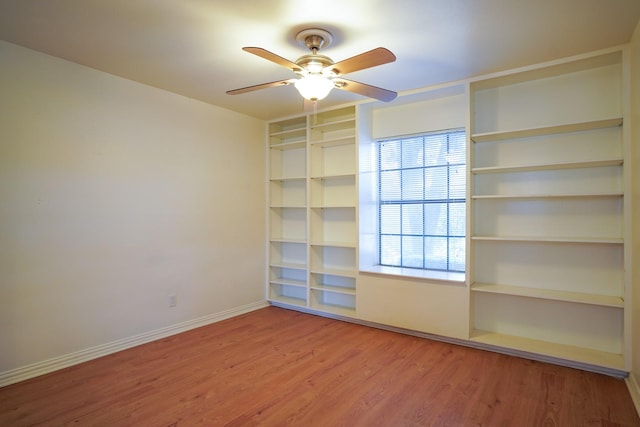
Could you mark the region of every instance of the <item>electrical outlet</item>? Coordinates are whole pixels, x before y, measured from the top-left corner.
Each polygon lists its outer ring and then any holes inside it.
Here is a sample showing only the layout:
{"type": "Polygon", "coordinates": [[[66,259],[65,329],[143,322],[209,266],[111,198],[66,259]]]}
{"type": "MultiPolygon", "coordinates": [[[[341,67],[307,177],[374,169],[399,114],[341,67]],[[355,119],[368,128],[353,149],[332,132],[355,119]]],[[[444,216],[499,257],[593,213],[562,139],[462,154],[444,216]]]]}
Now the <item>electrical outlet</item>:
{"type": "Polygon", "coordinates": [[[177,296],[174,294],[170,295],[169,295],[168,299],[168,303],[169,307],[175,307],[177,304],[177,296]]]}

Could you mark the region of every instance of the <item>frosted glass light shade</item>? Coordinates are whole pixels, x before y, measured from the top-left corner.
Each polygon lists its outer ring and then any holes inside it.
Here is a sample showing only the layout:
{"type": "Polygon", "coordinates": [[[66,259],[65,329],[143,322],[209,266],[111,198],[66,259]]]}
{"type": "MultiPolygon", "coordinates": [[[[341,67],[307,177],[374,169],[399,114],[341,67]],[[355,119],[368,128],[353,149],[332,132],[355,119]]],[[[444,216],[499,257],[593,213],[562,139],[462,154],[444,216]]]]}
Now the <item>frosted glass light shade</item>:
{"type": "Polygon", "coordinates": [[[334,86],[332,81],[318,74],[311,74],[295,81],[294,85],[301,95],[306,99],[312,101],[320,100],[326,97],[334,86]]]}

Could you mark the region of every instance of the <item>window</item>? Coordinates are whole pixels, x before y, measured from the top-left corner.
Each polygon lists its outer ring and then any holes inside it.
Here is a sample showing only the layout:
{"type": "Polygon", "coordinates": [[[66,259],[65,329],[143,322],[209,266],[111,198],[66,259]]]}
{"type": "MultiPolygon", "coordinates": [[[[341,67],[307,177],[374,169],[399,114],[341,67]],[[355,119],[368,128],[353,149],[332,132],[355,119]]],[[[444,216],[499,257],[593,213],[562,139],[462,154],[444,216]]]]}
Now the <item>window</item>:
{"type": "Polygon", "coordinates": [[[378,195],[379,265],[387,266],[459,272],[465,272],[466,184],[466,139],[464,130],[453,130],[398,139],[378,141],[378,195]]]}

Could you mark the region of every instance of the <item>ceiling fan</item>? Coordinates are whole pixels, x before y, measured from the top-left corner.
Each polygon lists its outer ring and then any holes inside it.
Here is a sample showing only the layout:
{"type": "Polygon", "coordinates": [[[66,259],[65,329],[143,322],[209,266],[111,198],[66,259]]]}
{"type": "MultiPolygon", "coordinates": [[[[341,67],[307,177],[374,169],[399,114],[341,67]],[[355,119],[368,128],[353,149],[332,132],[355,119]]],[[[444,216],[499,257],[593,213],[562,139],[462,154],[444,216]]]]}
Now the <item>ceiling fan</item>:
{"type": "Polygon", "coordinates": [[[311,101],[318,101],[327,96],[331,89],[336,88],[387,102],[396,98],[397,93],[389,90],[345,79],[341,76],[349,73],[392,62],[396,59],[395,55],[387,49],[380,47],[349,58],[336,63],[329,57],[318,54],[319,49],[329,46],[333,38],[330,32],[322,29],[313,28],[304,30],[297,34],[296,40],[310,49],[311,53],[302,56],[294,62],[279,56],[267,50],[257,47],[244,47],[243,50],[292,70],[299,77],[250,86],[227,91],[227,94],[234,95],[272,87],[289,85],[293,84],[305,99],[311,101]]]}

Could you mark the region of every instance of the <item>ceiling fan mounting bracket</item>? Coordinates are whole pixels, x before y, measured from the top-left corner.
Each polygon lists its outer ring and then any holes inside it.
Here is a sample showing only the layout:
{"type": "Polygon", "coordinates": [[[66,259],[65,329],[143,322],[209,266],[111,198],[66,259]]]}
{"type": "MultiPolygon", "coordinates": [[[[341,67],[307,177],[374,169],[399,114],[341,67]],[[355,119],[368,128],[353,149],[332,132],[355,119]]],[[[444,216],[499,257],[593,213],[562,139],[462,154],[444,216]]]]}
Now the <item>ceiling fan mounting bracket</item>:
{"type": "Polygon", "coordinates": [[[315,54],[319,49],[325,48],[329,46],[333,40],[333,37],[331,33],[325,30],[316,28],[311,28],[300,31],[296,36],[296,40],[300,45],[305,46],[309,49],[315,54]]]}

